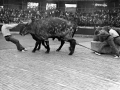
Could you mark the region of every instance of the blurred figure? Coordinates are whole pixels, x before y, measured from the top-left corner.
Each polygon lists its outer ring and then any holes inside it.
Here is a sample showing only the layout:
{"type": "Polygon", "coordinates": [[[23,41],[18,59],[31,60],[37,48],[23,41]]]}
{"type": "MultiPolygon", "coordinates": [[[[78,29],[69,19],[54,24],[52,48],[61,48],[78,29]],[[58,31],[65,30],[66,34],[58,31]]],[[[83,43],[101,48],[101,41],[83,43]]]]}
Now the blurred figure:
{"type": "Polygon", "coordinates": [[[25,51],[27,50],[20,44],[19,40],[16,39],[11,35],[10,30],[11,29],[17,26],[19,24],[3,24],[2,28],[1,26],[1,31],[6,41],[9,41],[13,43],[17,46],[17,50],[20,51],[24,52],[25,51]]]}

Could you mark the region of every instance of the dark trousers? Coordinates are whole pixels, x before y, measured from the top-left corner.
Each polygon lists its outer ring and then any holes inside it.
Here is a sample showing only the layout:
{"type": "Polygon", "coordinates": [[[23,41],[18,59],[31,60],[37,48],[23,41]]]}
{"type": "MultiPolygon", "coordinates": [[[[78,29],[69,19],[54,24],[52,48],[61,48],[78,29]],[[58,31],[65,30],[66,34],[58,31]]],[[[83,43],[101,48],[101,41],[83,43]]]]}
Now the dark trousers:
{"type": "Polygon", "coordinates": [[[106,41],[110,46],[116,55],[119,56],[119,51],[116,46],[117,45],[115,44],[120,45],[120,41],[119,43],[120,39],[120,37],[118,40],[117,38],[119,37],[115,38],[111,36],[109,36],[106,41]]]}
{"type": "Polygon", "coordinates": [[[118,38],[117,36],[114,40],[115,44],[119,45],[120,47],[120,35],[118,38]]]}
{"type": "Polygon", "coordinates": [[[18,42],[20,41],[16,39],[11,35],[7,35],[9,36],[5,36],[6,41],[9,41],[15,44],[16,45],[18,50],[21,51],[24,49],[26,49],[18,42]]]}

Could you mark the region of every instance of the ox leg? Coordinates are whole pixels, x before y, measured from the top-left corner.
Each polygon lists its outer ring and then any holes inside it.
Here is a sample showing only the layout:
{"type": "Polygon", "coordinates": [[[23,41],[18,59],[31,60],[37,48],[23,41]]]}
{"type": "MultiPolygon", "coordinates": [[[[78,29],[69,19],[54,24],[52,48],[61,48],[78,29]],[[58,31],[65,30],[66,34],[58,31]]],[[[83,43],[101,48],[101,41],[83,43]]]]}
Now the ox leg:
{"type": "Polygon", "coordinates": [[[38,49],[37,48],[39,44],[41,48],[41,42],[36,41],[34,49],[31,51],[34,52],[38,49]]]}
{"type": "Polygon", "coordinates": [[[74,52],[76,44],[76,40],[75,39],[71,39],[69,40],[70,44],[69,50],[70,50],[69,56],[70,54],[71,56],[74,52]]]}
{"type": "Polygon", "coordinates": [[[64,40],[61,40],[61,44],[60,47],[55,51],[60,51],[63,46],[65,42],[64,40]]]}
{"type": "Polygon", "coordinates": [[[43,40],[42,39],[42,44],[47,50],[47,42],[43,40]],[[46,44],[46,45],[45,46],[45,44],[46,44]]]}
{"type": "Polygon", "coordinates": [[[40,50],[42,41],[40,40],[39,40],[36,47],[37,47],[36,50],[40,50]]]}
{"type": "Polygon", "coordinates": [[[49,41],[45,41],[47,50],[45,53],[49,53],[50,52],[49,41]]]}
{"type": "Polygon", "coordinates": [[[40,44],[39,42],[36,50],[40,50],[41,46],[41,42],[40,44]]]}

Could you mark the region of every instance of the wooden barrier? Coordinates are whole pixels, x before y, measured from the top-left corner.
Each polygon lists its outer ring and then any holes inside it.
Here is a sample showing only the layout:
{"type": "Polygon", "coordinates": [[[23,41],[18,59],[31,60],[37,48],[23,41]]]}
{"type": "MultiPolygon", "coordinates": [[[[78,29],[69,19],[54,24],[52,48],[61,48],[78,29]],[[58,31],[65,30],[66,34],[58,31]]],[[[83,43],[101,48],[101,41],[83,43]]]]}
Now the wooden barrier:
{"type": "Polygon", "coordinates": [[[76,34],[89,35],[94,35],[94,30],[95,32],[94,27],[80,27],[79,25],[77,32],[76,30],[76,34]]]}
{"type": "MultiPolygon", "coordinates": [[[[105,42],[95,41],[91,41],[91,49],[92,49],[100,53],[109,54],[113,54],[114,53],[111,47],[105,42]]],[[[120,51],[120,46],[116,45],[119,51],[120,51]]]]}

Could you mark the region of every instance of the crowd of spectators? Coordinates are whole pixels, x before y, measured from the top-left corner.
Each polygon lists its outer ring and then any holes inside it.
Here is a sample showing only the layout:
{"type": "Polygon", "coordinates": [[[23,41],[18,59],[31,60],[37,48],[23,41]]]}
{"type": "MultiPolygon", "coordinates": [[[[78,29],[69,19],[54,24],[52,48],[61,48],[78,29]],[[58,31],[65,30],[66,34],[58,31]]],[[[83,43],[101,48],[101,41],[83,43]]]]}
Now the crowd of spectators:
{"type": "Polygon", "coordinates": [[[50,10],[46,11],[30,10],[28,9],[24,10],[12,9],[6,8],[2,8],[4,9],[0,9],[0,23],[8,22],[12,22],[19,23],[21,21],[26,21],[30,18],[33,17],[37,19],[49,17],[59,17],[74,21],[76,21],[79,26],[94,26],[94,25],[98,26],[102,26],[109,25],[119,27],[120,25],[120,9],[103,10],[97,10],[93,12],[95,13],[90,12],[92,13],[81,12],[83,11],[77,11],[76,13],[64,12],[60,10],[50,10]]]}
{"type": "Polygon", "coordinates": [[[93,13],[78,13],[79,15],[78,14],[79,18],[78,20],[80,20],[79,25],[88,26],[94,26],[92,25],[100,26],[104,26],[108,25],[118,27],[120,26],[120,10],[118,9],[113,9],[109,10],[97,10],[93,13]]]}
{"type": "Polygon", "coordinates": [[[40,16],[38,15],[39,13],[35,10],[24,10],[14,9],[6,8],[2,8],[4,9],[0,9],[0,23],[9,22],[16,22],[17,23],[21,21],[25,21],[30,18],[30,17],[35,16],[36,19],[37,15],[40,16]]]}

